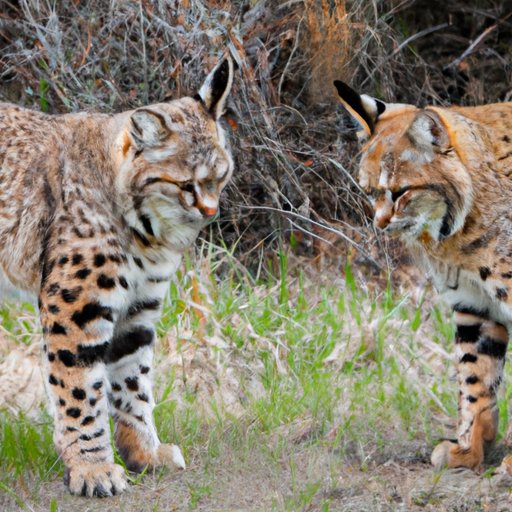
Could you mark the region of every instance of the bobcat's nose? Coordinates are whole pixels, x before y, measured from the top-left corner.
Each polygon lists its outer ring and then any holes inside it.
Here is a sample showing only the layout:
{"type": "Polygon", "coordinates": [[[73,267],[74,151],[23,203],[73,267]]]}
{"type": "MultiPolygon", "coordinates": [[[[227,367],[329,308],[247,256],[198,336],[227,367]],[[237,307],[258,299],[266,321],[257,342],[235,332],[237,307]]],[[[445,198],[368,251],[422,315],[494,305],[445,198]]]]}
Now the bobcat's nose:
{"type": "Polygon", "coordinates": [[[203,216],[208,218],[210,217],[214,217],[217,213],[218,209],[215,207],[209,207],[203,206],[205,207],[199,208],[203,216]]]}
{"type": "Polygon", "coordinates": [[[214,204],[210,201],[204,200],[201,198],[197,198],[195,206],[201,213],[205,218],[212,218],[217,214],[218,210],[218,205],[214,204]]]}

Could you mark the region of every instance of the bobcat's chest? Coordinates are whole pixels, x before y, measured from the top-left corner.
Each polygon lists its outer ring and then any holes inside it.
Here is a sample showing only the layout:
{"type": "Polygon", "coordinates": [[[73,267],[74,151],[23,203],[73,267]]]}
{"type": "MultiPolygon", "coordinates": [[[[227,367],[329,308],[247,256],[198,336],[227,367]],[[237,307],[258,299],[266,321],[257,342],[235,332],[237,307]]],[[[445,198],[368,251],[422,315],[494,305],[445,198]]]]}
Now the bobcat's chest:
{"type": "Polygon", "coordinates": [[[127,261],[123,273],[124,281],[123,299],[120,305],[120,317],[131,318],[139,317],[145,311],[145,318],[140,320],[154,321],[158,318],[162,301],[169,287],[169,282],[180,264],[182,253],[178,251],[167,250],[164,259],[157,259],[151,256],[136,252],[128,254],[127,261]]]}
{"type": "Polygon", "coordinates": [[[509,296],[512,292],[508,287],[507,283],[497,278],[483,276],[479,273],[469,271],[459,267],[438,262],[434,264],[430,262],[430,271],[434,286],[448,304],[453,308],[454,306],[472,309],[484,316],[488,316],[505,325],[510,329],[512,325],[512,307],[509,303],[509,296]]]}

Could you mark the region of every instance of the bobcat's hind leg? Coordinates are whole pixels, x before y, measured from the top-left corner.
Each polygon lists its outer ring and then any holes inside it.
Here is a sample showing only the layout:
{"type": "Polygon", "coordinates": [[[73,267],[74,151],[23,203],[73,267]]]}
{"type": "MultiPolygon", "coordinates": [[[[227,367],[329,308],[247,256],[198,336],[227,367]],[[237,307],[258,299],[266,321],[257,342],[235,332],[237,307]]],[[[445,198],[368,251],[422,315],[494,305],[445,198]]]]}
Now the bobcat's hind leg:
{"type": "Polygon", "coordinates": [[[472,311],[460,309],[455,314],[457,329],[455,341],[456,345],[455,350],[459,396],[457,441],[444,441],[434,449],[431,459],[435,466],[478,468],[484,460],[484,443],[494,441],[497,432],[498,416],[496,393],[501,382],[508,340],[508,331],[503,325],[479,316],[472,311]]]}
{"type": "Polygon", "coordinates": [[[72,494],[103,497],[121,493],[127,488],[126,479],[123,468],[115,463],[110,441],[109,415],[107,394],[108,384],[104,358],[112,339],[118,306],[122,299],[122,293],[115,284],[107,289],[98,289],[97,282],[103,279],[102,275],[115,275],[116,268],[113,262],[104,265],[99,275],[94,270],[94,255],[83,246],[80,253],[77,249],[60,247],[60,254],[47,264],[40,294],[40,309],[44,341],[49,399],[54,418],[54,440],[57,451],[65,466],[65,480],[72,494]]]}

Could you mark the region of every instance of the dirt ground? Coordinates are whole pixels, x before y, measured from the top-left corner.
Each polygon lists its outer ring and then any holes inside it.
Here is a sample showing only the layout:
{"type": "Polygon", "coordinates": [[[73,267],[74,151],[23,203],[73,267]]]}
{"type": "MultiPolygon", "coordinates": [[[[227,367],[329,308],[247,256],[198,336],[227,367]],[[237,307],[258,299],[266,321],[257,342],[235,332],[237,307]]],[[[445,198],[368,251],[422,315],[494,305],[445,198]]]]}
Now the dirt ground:
{"type": "MultiPolygon", "coordinates": [[[[99,512],[184,511],[193,510],[209,512],[260,511],[282,510],[293,511],[386,512],[411,511],[461,512],[503,512],[512,510],[512,498],[509,491],[512,486],[512,477],[505,475],[490,476],[485,472],[478,474],[468,470],[447,470],[437,474],[428,463],[428,456],[424,444],[414,441],[397,449],[393,457],[390,445],[377,458],[367,455],[363,461],[360,456],[341,455],[337,450],[317,443],[313,445],[296,445],[294,451],[274,460],[256,445],[234,460],[228,452],[220,455],[216,463],[204,468],[199,457],[183,472],[173,473],[163,471],[147,475],[124,495],[107,499],[87,499],[68,495],[60,478],[45,484],[35,491],[29,482],[15,490],[25,502],[24,506],[7,495],[0,493],[0,511],[28,510],[39,512],[51,510],[99,512]]],[[[503,454],[500,448],[493,453],[495,460],[503,454]]]]}

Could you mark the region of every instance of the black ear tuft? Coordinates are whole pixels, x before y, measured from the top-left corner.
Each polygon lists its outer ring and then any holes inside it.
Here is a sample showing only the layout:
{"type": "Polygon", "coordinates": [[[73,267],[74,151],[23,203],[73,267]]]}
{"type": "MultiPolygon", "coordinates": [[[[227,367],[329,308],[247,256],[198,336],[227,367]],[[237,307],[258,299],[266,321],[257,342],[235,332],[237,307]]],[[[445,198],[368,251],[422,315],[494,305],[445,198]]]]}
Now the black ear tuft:
{"type": "Polygon", "coordinates": [[[354,90],[344,82],[336,80],[334,84],[337,90],[340,101],[354,118],[359,122],[368,135],[370,135],[374,132],[376,116],[372,115],[373,113],[368,111],[363,103],[361,96],[354,90]]]}
{"type": "Polygon", "coordinates": [[[228,59],[224,59],[220,64],[212,78],[211,85],[211,101],[213,106],[218,103],[225,92],[226,87],[229,80],[230,70],[228,59]]]}
{"type": "Polygon", "coordinates": [[[383,102],[379,100],[375,99],[375,100],[377,107],[378,116],[380,116],[386,109],[386,104],[383,102]]]}
{"type": "Polygon", "coordinates": [[[232,59],[228,56],[217,64],[217,65],[210,73],[205,80],[197,95],[203,103],[207,109],[211,112],[216,120],[223,115],[225,107],[226,100],[231,88],[233,80],[234,66],[232,59]]]}

